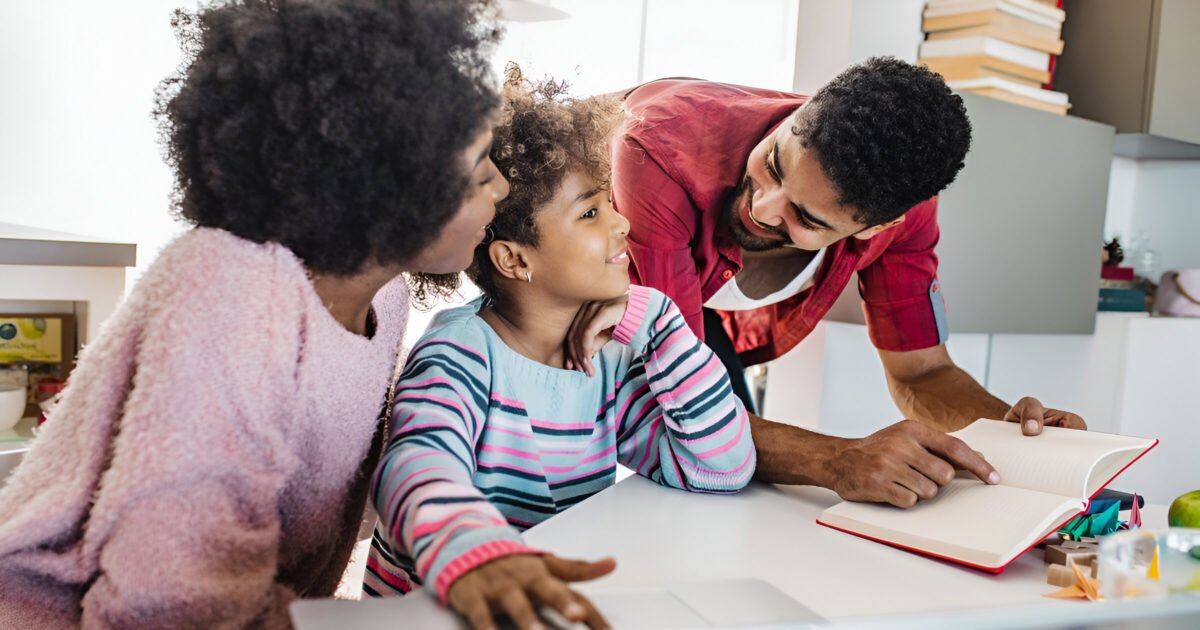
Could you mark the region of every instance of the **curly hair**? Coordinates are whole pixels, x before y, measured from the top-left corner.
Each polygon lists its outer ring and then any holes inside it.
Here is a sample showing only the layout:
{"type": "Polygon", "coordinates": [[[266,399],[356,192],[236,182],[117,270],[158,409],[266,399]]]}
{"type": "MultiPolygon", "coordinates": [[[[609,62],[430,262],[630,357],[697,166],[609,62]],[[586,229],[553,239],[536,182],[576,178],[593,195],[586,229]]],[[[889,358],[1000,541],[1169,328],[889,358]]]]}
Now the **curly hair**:
{"type": "Polygon", "coordinates": [[[470,177],[461,155],[489,122],[500,102],[488,60],[498,36],[493,7],[487,0],[234,0],[189,13],[178,9],[171,20],[186,55],[179,71],[158,86],[155,110],[166,159],[175,169],[174,211],[194,225],[223,229],[254,242],[277,242],[289,248],[313,271],[341,276],[359,271],[365,263],[404,265],[434,240],[465,199],[470,177]]]}
{"type": "Polygon", "coordinates": [[[839,193],[839,203],[856,209],[854,220],[870,227],[895,219],[920,202],[937,194],[955,180],[971,144],[971,125],[961,98],[950,91],[942,77],[927,69],[889,57],[875,57],[846,70],[822,88],[797,112],[792,130],[805,148],[814,152],[825,173],[839,193]]]}
{"type": "Polygon", "coordinates": [[[466,272],[468,277],[487,296],[495,298],[498,292],[487,247],[492,240],[505,240],[531,246],[538,245],[537,213],[556,193],[569,173],[579,172],[606,186],[610,179],[610,164],[607,143],[622,115],[622,103],[611,95],[578,99],[568,96],[568,84],[548,78],[538,81],[526,80],[517,65],[510,63],[505,72],[504,98],[499,125],[495,128],[491,158],[510,185],[509,196],[497,204],[496,215],[491,225],[492,238],[477,247],[473,263],[466,272]]]}

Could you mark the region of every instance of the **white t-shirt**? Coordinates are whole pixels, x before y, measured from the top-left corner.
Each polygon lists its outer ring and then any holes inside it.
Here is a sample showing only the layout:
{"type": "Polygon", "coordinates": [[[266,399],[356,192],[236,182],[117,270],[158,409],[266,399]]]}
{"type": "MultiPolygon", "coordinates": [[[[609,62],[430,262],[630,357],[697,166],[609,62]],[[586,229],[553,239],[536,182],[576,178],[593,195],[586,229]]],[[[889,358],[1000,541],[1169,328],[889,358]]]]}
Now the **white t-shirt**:
{"type": "Polygon", "coordinates": [[[778,303],[807,289],[812,285],[812,279],[825,253],[825,248],[821,248],[803,270],[783,288],[762,298],[754,299],[747,297],[738,287],[735,276],[723,285],[718,291],[705,302],[704,306],[716,310],[732,311],[751,310],[778,303]]]}

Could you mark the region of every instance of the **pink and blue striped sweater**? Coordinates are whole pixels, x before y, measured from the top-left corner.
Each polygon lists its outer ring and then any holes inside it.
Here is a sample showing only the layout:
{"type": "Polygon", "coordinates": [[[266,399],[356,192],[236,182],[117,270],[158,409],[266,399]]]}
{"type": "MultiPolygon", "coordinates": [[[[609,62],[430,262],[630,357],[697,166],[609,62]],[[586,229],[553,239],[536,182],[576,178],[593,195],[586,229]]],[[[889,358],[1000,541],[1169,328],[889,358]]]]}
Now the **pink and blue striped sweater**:
{"type": "Polygon", "coordinates": [[[596,376],[542,365],[511,350],[477,314],[481,302],[442,312],[416,346],[398,384],[391,439],[373,480],[372,497],[380,517],[363,590],[372,595],[407,593],[417,583],[426,585],[444,602],[451,583],[471,569],[503,555],[534,552],[522,543],[519,532],[565,510],[614,483],[618,462],[665,486],[699,492],[730,493],[745,487],[754,472],[756,455],[745,410],[732,393],[728,377],[716,356],[692,333],[674,304],[657,290],[635,286],[630,289],[629,306],[610,343],[595,357],[596,376]]]}

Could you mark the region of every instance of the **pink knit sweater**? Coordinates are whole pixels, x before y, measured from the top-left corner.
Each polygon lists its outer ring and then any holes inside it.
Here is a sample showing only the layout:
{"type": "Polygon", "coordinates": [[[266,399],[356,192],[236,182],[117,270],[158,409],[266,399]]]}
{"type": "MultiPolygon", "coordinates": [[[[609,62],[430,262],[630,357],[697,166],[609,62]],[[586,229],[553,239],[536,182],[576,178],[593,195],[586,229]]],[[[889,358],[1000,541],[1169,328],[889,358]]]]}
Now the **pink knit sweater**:
{"type": "Polygon", "coordinates": [[[63,399],[29,453],[0,491],[0,628],[117,627],[288,627],[286,604],[298,597],[331,597],[346,566],[362,514],[366,482],[376,454],[368,458],[406,322],[409,295],[402,279],[391,282],[375,297],[376,332],[370,339],[348,332],[323,307],[298,259],[283,246],[253,244],[218,229],[193,229],[168,246],[94,342],[87,346],[63,399]]]}

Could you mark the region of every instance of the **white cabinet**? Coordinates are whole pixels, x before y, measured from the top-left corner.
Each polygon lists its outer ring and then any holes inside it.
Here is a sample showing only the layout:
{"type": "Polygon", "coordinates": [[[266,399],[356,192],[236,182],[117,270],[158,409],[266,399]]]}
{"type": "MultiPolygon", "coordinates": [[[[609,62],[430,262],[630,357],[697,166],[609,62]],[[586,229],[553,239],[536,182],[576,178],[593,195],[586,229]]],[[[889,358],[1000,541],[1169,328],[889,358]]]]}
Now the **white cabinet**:
{"type": "Polygon", "coordinates": [[[1200,489],[1200,319],[1153,318],[1128,321],[1126,330],[1123,365],[1119,375],[1116,397],[1118,425],[1121,433],[1159,438],[1162,443],[1121,476],[1120,486],[1132,489],[1146,488],[1145,492],[1154,502],[1165,503],[1187,491],[1200,489]]]}
{"type": "MultiPolygon", "coordinates": [[[[0,312],[17,313],[72,313],[78,323],[76,336],[81,346],[96,338],[104,321],[114,312],[124,295],[126,269],[136,264],[136,244],[111,243],[92,238],[0,222],[0,312]]],[[[30,447],[30,434],[31,419],[26,418],[16,433],[7,435],[0,442],[0,485],[30,447]]]]}
{"type": "Polygon", "coordinates": [[[114,243],[88,237],[0,222],[0,312],[40,311],[74,313],[79,323],[78,338],[81,346],[96,337],[103,322],[114,311],[124,295],[126,268],[136,265],[136,245],[128,243],[114,243]]]}
{"type": "MultiPolygon", "coordinates": [[[[1200,4],[1192,0],[1068,0],[1063,4],[1067,17],[1063,27],[1064,52],[1058,60],[1055,72],[1055,89],[1067,92],[1073,104],[1070,114],[1114,125],[1119,133],[1139,134],[1141,140],[1164,138],[1180,142],[1161,146],[1182,148],[1191,142],[1191,158],[1200,154],[1200,121],[1195,114],[1200,107],[1200,69],[1196,62],[1200,52],[1200,41],[1195,37],[1200,25],[1200,4]]],[[[1154,145],[1148,145],[1146,150],[1155,151],[1154,145]]],[[[1148,157],[1168,157],[1164,155],[1144,155],[1148,157]]]]}

